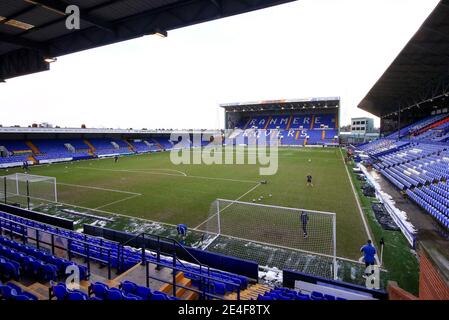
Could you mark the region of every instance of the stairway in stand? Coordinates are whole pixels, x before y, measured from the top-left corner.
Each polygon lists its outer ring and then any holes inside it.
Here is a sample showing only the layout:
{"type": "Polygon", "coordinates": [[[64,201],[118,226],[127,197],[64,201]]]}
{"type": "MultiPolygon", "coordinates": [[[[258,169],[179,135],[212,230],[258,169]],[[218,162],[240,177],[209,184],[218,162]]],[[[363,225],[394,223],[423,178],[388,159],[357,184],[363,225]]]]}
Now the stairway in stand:
{"type": "Polygon", "coordinates": [[[157,140],[153,139],[152,138],[152,142],[154,142],[160,150],[164,150],[164,148],[157,140]]]}
{"type": "Polygon", "coordinates": [[[92,152],[94,152],[96,149],[86,138],[83,142],[89,147],[92,152]]]}
{"type": "MultiPolygon", "coordinates": [[[[184,300],[197,300],[199,295],[195,292],[187,289],[183,287],[187,287],[187,288],[192,287],[192,280],[185,277],[183,272],[179,272],[176,276],[176,284],[178,285],[182,285],[182,287],[177,287],[176,292],[176,297],[181,299],[184,300]]],[[[167,284],[162,285],[162,286],[159,291],[160,291],[169,295],[173,295],[173,287],[172,285],[167,283],[167,284]]]]}
{"type": "Polygon", "coordinates": [[[128,149],[133,152],[136,152],[136,150],[134,146],[128,141],[126,140],[122,140],[128,145],[128,149]]]}
{"type": "Polygon", "coordinates": [[[30,155],[29,157],[28,155],[27,161],[30,161],[34,164],[38,164],[38,162],[36,158],[35,159],[34,155],[30,155]]]}
{"type": "Polygon", "coordinates": [[[26,141],[26,145],[31,149],[34,155],[39,155],[40,153],[39,149],[30,141],[26,141]]]}
{"type": "MultiPolygon", "coordinates": [[[[255,284],[253,285],[249,285],[248,288],[240,292],[240,300],[257,300],[259,294],[262,295],[266,292],[271,290],[272,288],[267,285],[261,284],[255,284]]],[[[225,296],[225,300],[237,300],[237,294],[238,293],[235,292],[228,294],[225,296]]]]}

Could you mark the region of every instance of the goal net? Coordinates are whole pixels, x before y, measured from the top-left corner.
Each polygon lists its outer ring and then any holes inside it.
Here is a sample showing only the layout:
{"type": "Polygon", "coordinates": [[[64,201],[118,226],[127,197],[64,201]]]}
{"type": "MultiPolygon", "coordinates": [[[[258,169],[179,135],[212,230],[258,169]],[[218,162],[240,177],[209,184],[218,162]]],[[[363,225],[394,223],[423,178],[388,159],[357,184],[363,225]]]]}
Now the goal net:
{"type": "Polygon", "coordinates": [[[335,277],[336,263],[336,224],[335,213],[317,211],[259,204],[221,199],[217,199],[212,203],[208,218],[197,229],[215,236],[215,240],[208,247],[220,242],[222,247],[226,245],[231,253],[235,253],[242,258],[256,260],[262,265],[274,266],[280,268],[293,268],[284,260],[293,258],[303,261],[296,264],[316,264],[315,266],[309,265],[309,268],[323,269],[325,272],[313,272],[319,275],[335,277]],[[270,257],[264,256],[263,252],[269,252],[270,257]]]}
{"type": "Polygon", "coordinates": [[[53,202],[58,202],[57,193],[57,189],[56,178],[52,177],[17,173],[0,177],[0,200],[5,203],[18,203],[22,205],[30,205],[31,207],[35,207],[44,203],[53,202]]]}

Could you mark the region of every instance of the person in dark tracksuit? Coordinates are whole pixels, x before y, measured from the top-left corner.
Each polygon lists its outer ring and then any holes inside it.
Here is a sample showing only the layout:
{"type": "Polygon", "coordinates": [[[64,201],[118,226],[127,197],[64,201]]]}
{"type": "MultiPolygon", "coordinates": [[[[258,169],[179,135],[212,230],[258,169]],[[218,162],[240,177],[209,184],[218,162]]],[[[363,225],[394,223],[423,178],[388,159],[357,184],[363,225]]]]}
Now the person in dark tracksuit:
{"type": "Polygon", "coordinates": [[[308,175],[307,176],[307,186],[309,186],[313,187],[312,179],[312,175],[310,174],[308,175]]]}
{"type": "Polygon", "coordinates": [[[307,225],[309,220],[309,216],[308,216],[307,212],[303,211],[302,210],[300,218],[302,226],[303,234],[304,238],[307,238],[308,236],[307,229],[307,225]]]}

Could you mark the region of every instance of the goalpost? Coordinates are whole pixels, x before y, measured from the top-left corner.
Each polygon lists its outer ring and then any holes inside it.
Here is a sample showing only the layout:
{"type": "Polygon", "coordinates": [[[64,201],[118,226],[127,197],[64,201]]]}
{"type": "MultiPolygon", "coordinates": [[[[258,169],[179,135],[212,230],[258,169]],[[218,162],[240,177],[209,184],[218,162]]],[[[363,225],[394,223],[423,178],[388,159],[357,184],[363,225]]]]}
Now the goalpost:
{"type": "MultiPolygon", "coordinates": [[[[336,246],[336,217],[335,213],[285,207],[229,200],[217,199],[212,203],[208,218],[197,229],[213,235],[215,243],[226,241],[218,239],[223,237],[257,245],[262,250],[266,249],[271,252],[277,252],[276,259],[282,259],[280,251],[288,259],[292,259],[293,254],[289,256],[285,253],[294,251],[311,263],[323,264],[315,268],[330,268],[334,279],[337,275],[336,246]]],[[[263,252],[256,252],[252,249],[239,248],[234,244],[228,246],[234,250],[240,250],[240,256],[253,260],[257,260],[257,256],[263,252]]]]}
{"type": "Polygon", "coordinates": [[[34,206],[34,207],[43,203],[54,202],[58,201],[56,177],[41,176],[19,173],[9,175],[0,177],[0,200],[4,203],[19,203],[23,204],[26,200],[27,207],[34,206]]]}

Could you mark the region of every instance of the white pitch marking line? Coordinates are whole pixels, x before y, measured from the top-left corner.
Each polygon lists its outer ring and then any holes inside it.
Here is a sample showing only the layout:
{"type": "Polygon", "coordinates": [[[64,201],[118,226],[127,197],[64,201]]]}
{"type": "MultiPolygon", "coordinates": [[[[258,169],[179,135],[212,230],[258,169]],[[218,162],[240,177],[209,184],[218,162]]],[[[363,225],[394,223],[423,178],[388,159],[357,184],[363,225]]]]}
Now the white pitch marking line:
{"type": "Polygon", "coordinates": [[[132,216],[118,213],[114,212],[97,209],[94,209],[77,205],[62,202],[58,202],[50,201],[49,202],[57,204],[60,204],[75,208],[94,211],[114,216],[118,217],[122,217],[126,218],[133,219],[145,222],[157,223],[159,224],[171,226],[176,226],[176,225],[165,222],[163,222],[132,216]]]}
{"type": "MultiPolygon", "coordinates": [[[[237,201],[241,199],[248,194],[253,191],[261,185],[261,183],[259,183],[253,187],[249,190],[240,196],[236,199],[233,201],[237,201]]],[[[215,214],[209,217],[204,221],[199,224],[199,225],[192,229],[196,230],[202,225],[206,223],[215,216],[218,214],[216,212],[215,214]]],[[[226,208],[227,208],[233,204],[235,203],[233,202],[231,202],[231,203],[220,211],[221,214],[226,208]]]]}
{"type": "Polygon", "coordinates": [[[122,199],[115,201],[112,202],[95,208],[92,210],[97,210],[105,207],[110,206],[117,203],[129,200],[135,198],[142,195],[138,194],[135,194],[135,195],[130,196],[123,199],[122,199]]]}
{"type": "MultiPolygon", "coordinates": [[[[181,177],[186,177],[188,176],[184,174],[186,173],[178,174],[166,173],[158,172],[154,172],[138,170],[115,169],[113,169],[95,168],[87,167],[76,167],[80,169],[92,170],[103,171],[116,172],[135,173],[143,173],[157,175],[163,175],[181,177]]],[[[147,170],[152,170],[150,169],[149,169],[147,170]]]]}
{"type": "Polygon", "coordinates": [[[187,175],[185,172],[177,170],[171,169],[134,169],[135,171],[150,172],[151,174],[151,171],[170,171],[179,173],[184,176],[188,176],[187,175]]]}
{"type": "Polygon", "coordinates": [[[189,178],[194,178],[210,180],[230,181],[233,182],[252,183],[250,184],[258,183],[260,183],[256,181],[246,180],[234,179],[226,178],[210,177],[202,176],[198,176],[188,175],[190,176],[185,176],[189,178]]]}
{"type": "Polygon", "coordinates": [[[259,183],[256,181],[246,180],[232,179],[226,178],[208,177],[204,176],[182,175],[178,174],[162,173],[145,171],[141,171],[116,169],[91,168],[89,168],[91,167],[78,167],[76,168],[83,169],[91,170],[106,171],[115,172],[136,173],[141,173],[157,175],[162,175],[180,177],[190,178],[205,179],[210,180],[229,181],[233,182],[252,183],[250,184],[259,183]]]}
{"type": "Polygon", "coordinates": [[[340,152],[344,167],[345,167],[348,178],[355,198],[364,227],[368,238],[374,241],[374,239],[368,227],[367,221],[366,221],[365,217],[359,198],[354,185],[347,166],[344,159],[343,153],[341,148],[340,147],[340,152]]]}
{"type": "Polygon", "coordinates": [[[113,192],[128,194],[135,195],[141,195],[143,194],[131,192],[127,191],[112,189],[105,188],[92,186],[80,185],[74,184],[62,183],[58,182],[57,185],[70,186],[75,187],[92,189],[97,190],[113,192]]]}

